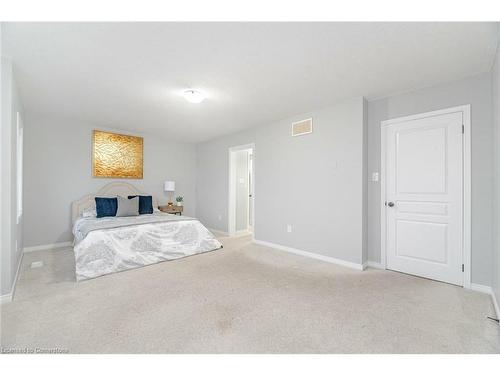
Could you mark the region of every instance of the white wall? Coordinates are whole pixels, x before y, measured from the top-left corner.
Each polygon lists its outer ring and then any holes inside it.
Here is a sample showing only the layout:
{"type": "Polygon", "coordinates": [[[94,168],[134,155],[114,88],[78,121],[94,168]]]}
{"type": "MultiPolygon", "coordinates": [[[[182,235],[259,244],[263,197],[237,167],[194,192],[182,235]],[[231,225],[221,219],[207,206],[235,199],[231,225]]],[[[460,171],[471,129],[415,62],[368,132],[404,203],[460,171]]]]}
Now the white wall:
{"type": "MultiPolygon", "coordinates": [[[[25,119],[25,170],[24,189],[25,203],[24,207],[25,217],[24,247],[68,241],[72,240],[70,203],[86,194],[94,192],[114,179],[92,178],[92,129],[109,130],[127,134],[126,132],[79,121],[28,114],[25,119]]],[[[125,179],[145,192],[156,196],[160,204],[165,204],[169,198],[163,190],[163,181],[173,179],[176,183],[176,195],[184,195],[185,215],[194,215],[196,204],[195,186],[196,182],[195,173],[196,165],[195,148],[193,144],[170,142],[159,137],[137,132],[132,135],[144,136],[144,178],[141,180],[125,179]]]]}
{"type": "Polygon", "coordinates": [[[493,250],[492,273],[492,286],[497,302],[500,302],[500,48],[497,48],[495,63],[492,74],[493,111],[494,115],[493,122],[494,131],[493,144],[494,159],[493,172],[494,179],[493,214],[493,250]]]}
{"type": "Polygon", "coordinates": [[[17,112],[24,117],[22,104],[18,94],[17,87],[13,73],[11,61],[2,55],[1,62],[1,165],[1,275],[0,295],[7,295],[11,293],[15,280],[17,270],[21,259],[23,218],[17,224],[17,154],[17,112]]]}
{"type": "MultiPolygon", "coordinates": [[[[491,285],[492,237],[492,210],[491,205],[493,193],[492,166],[493,142],[491,91],[491,75],[487,73],[456,82],[415,91],[378,100],[368,102],[368,176],[373,172],[380,172],[380,122],[384,120],[466,104],[471,104],[472,180],[472,282],[485,285],[491,285]]],[[[370,261],[380,262],[380,183],[368,181],[368,257],[370,261]]]]}
{"type": "Polygon", "coordinates": [[[197,145],[197,216],[208,227],[227,232],[228,190],[228,148],[254,142],[255,204],[255,239],[262,240],[360,264],[362,260],[363,236],[363,116],[364,98],[353,98],[324,109],[292,117],[288,119],[203,143],[197,145]],[[291,137],[291,122],[313,116],[314,132],[308,136],[291,137]],[[292,225],[292,234],[286,231],[287,223],[292,225]]]}

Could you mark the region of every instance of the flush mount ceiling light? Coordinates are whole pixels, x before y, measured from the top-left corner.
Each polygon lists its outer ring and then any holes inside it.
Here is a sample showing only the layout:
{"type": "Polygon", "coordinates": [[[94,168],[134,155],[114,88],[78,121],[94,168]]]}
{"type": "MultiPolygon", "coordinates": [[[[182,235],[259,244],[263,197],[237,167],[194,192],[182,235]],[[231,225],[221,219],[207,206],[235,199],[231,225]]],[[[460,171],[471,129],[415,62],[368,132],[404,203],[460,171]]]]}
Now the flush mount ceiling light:
{"type": "Polygon", "coordinates": [[[183,96],[188,102],[193,103],[200,103],[205,99],[205,95],[201,92],[196,90],[190,89],[183,91],[183,96]]]}

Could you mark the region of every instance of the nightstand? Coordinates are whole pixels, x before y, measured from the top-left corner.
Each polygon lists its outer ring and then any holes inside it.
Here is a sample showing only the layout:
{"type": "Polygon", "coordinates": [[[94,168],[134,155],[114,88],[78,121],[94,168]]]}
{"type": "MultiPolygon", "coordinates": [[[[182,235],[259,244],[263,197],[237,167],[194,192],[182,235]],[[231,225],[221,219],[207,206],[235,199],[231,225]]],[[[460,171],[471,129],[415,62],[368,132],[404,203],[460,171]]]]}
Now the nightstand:
{"type": "Polygon", "coordinates": [[[182,215],[183,210],[183,206],[178,206],[174,205],[170,206],[169,205],[165,205],[163,206],[159,206],[158,209],[163,212],[171,214],[176,214],[182,215]]]}

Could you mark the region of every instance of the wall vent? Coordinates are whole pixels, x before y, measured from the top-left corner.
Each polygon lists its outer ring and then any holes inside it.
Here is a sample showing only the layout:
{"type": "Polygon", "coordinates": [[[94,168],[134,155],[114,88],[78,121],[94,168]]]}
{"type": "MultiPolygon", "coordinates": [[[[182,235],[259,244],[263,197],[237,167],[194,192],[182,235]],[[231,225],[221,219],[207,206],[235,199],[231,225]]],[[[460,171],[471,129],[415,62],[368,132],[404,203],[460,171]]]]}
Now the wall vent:
{"type": "Polygon", "coordinates": [[[292,136],[296,136],[308,134],[312,133],[313,130],[312,125],[312,118],[307,119],[292,123],[292,136]]]}

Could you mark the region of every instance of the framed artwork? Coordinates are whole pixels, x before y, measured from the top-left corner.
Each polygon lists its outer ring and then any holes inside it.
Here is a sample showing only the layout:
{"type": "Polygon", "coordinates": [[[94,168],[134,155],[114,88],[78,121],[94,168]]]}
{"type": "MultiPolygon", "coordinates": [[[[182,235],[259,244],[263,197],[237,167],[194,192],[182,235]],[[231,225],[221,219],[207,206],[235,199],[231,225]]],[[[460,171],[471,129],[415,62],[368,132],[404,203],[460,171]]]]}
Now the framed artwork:
{"type": "Polygon", "coordinates": [[[143,179],[143,138],[139,137],[102,131],[93,130],[93,160],[92,165],[94,177],[111,178],[118,178],[143,179]]]}

